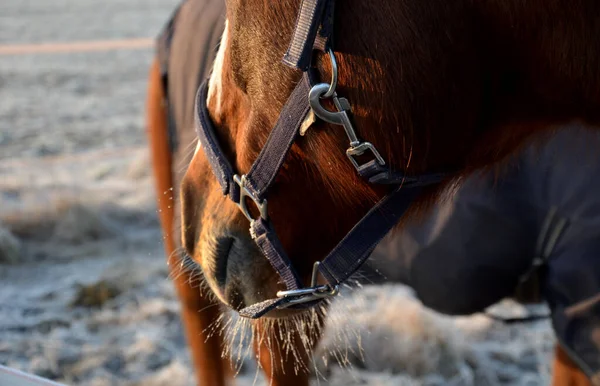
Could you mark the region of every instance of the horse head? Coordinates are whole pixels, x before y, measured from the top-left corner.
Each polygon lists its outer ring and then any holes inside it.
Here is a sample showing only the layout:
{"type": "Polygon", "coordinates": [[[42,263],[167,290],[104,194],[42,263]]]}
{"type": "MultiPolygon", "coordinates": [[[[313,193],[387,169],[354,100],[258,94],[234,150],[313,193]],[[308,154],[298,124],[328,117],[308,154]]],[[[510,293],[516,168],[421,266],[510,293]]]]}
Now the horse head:
{"type": "MultiPolygon", "coordinates": [[[[325,53],[316,53],[311,63],[322,82],[329,82],[337,65],[337,93],[350,101],[356,134],[376,148],[388,167],[409,176],[430,172],[466,171],[470,167],[487,165],[510,153],[533,132],[533,121],[547,123],[549,102],[540,96],[525,115],[518,97],[510,98],[515,88],[506,87],[518,73],[516,63],[526,68],[529,62],[516,60],[499,46],[488,44],[499,25],[494,15],[508,18],[501,5],[491,2],[484,10],[467,1],[372,1],[348,0],[338,4],[335,10],[332,39],[335,52],[333,60],[325,53]],[[529,130],[505,129],[515,122],[528,122],[529,130]]],[[[237,310],[270,298],[283,288],[280,278],[248,233],[249,218],[268,216],[290,261],[304,285],[308,285],[314,263],[324,257],[335,245],[391,188],[385,185],[371,184],[359,175],[347,156],[348,138],[342,127],[309,117],[303,124],[306,133],[294,142],[269,192],[268,205],[260,208],[249,202],[246,215],[224,195],[204,151],[198,147],[182,184],[183,220],[183,243],[189,255],[200,265],[211,288],[221,301],[237,310]]],[[[227,22],[206,94],[200,93],[214,127],[215,137],[232,167],[241,174],[248,173],[277,122],[286,101],[303,79],[302,72],[284,65],[282,61],[295,30],[302,1],[228,0],[227,5],[227,22]]],[[[443,188],[444,183],[422,191],[417,201],[425,202],[443,188]]],[[[324,105],[330,110],[341,107],[324,100],[324,105]]],[[[290,311],[284,310],[268,314],[277,317],[290,311]]]]}

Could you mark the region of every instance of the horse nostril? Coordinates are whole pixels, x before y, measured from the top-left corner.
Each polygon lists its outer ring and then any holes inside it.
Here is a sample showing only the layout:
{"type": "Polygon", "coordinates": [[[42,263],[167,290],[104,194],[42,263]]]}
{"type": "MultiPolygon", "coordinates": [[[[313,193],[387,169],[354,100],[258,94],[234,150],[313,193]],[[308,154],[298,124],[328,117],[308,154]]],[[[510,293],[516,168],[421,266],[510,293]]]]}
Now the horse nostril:
{"type": "Polygon", "coordinates": [[[227,267],[229,255],[234,242],[234,238],[229,236],[221,236],[223,237],[218,237],[214,240],[215,268],[215,279],[220,287],[224,287],[226,283],[227,277],[227,267]]]}
{"type": "Polygon", "coordinates": [[[228,287],[225,292],[225,297],[230,307],[238,311],[242,309],[246,306],[243,295],[235,288],[228,287]]]}

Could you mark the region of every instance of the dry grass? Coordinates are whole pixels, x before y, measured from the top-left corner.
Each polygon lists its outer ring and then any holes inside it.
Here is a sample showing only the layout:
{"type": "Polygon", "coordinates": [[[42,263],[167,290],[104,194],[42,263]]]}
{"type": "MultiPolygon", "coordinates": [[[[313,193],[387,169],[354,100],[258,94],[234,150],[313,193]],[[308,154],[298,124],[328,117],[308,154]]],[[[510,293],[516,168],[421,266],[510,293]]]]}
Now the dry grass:
{"type": "Polygon", "coordinates": [[[0,263],[16,263],[20,260],[22,248],[21,246],[21,242],[15,237],[11,231],[0,222],[0,263]]]}

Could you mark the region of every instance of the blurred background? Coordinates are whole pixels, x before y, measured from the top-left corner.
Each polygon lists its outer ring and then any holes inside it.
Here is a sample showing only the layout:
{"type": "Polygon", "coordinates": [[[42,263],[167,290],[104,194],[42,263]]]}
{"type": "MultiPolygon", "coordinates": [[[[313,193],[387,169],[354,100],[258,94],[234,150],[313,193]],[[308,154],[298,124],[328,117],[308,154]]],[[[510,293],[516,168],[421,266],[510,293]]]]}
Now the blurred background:
{"type": "MultiPolygon", "coordinates": [[[[178,314],[179,305],[168,277],[156,211],[144,125],[144,108],[148,70],[154,51],[153,40],[177,6],[178,0],[1,0],[0,13],[0,364],[72,385],[191,385],[193,380],[178,314]]],[[[548,384],[551,351],[554,340],[549,324],[544,321],[523,326],[505,326],[480,315],[464,318],[448,318],[422,308],[407,288],[395,285],[371,286],[347,295],[335,303],[322,346],[316,356],[316,367],[323,377],[320,384],[416,385],[539,385],[548,384]]],[[[255,383],[256,366],[249,359],[240,370],[240,385],[255,383]]]]}

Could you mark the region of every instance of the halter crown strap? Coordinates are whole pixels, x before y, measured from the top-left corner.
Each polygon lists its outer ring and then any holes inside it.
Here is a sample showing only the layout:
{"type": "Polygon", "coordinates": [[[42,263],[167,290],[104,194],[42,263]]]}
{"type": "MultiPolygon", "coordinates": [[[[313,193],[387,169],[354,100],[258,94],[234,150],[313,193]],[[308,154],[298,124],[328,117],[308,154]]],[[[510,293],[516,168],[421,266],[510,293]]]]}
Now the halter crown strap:
{"type": "Polygon", "coordinates": [[[283,59],[283,63],[291,67],[299,69],[306,72],[311,64],[312,54],[316,44],[317,48],[324,51],[333,32],[333,16],[334,0],[302,0],[291,42],[283,59]],[[318,40],[317,37],[320,27],[321,33],[318,40]]]}

